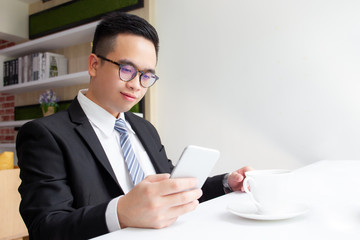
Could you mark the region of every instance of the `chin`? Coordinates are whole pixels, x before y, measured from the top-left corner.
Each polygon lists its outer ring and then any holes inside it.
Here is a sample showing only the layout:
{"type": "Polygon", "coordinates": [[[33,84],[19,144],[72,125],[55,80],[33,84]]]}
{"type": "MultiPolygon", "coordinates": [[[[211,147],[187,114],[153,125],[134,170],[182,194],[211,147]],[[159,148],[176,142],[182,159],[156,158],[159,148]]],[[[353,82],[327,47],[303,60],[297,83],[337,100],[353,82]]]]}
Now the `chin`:
{"type": "Polygon", "coordinates": [[[119,113],[123,112],[127,112],[131,110],[132,106],[131,107],[125,108],[120,108],[118,112],[121,112],[119,113]]]}

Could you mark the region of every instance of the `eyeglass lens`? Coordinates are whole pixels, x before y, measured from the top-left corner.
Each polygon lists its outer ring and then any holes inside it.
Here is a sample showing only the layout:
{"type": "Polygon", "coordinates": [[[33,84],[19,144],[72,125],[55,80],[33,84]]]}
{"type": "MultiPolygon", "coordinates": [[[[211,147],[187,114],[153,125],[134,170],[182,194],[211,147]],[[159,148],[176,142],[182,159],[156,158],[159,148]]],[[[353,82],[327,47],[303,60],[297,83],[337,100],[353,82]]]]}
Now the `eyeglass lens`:
{"type": "MultiPolygon", "coordinates": [[[[130,65],[121,65],[120,68],[119,74],[120,78],[124,81],[129,81],[136,77],[137,73],[137,69],[134,66],[130,65]]],[[[149,72],[143,72],[145,73],[140,72],[141,74],[140,82],[143,87],[148,87],[154,84],[155,81],[157,80],[155,75],[153,73],[149,72]]]]}

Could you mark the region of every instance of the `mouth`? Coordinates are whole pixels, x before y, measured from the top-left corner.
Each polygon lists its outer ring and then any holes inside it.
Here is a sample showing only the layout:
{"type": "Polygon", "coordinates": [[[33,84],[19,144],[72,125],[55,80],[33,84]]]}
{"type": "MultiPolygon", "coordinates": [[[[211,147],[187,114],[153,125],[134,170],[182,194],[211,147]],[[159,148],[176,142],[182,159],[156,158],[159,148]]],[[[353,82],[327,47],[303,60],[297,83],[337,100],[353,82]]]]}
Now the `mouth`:
{"type": "Polygon", "coordinates": [[[127,100],[130,101],[134,101],[138,98],[136,96],[128,93],[125,93],[121,92],[122,96],[127,100]]]}

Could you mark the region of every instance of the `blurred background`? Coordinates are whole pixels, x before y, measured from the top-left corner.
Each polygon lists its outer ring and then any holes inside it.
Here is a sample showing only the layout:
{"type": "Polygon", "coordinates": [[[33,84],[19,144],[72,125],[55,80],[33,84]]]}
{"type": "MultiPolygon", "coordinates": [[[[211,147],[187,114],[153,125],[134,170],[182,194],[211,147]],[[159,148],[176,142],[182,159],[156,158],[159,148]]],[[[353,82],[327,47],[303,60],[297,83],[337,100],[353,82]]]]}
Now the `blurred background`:
{"type": "Polygon", "coordinates": [[[360,113],[360,2],[355,0],[338,1],[334,0],[274,0],[270,1],[258,0],[195,0],[156,0],[154,8],[154,24],[160,34],[160,52],[157,72],[161,76],[156,88],[156,124],[169,156],[176,163],[185,145],[192,144],[219,149],[221,153],[221,160],[217,163],[214,173],[234,170],[245,165],[250,165],[256,168],[287,168],[294,169],[323,159],[360,159],[360,131],[359,127],[360,113]]]}

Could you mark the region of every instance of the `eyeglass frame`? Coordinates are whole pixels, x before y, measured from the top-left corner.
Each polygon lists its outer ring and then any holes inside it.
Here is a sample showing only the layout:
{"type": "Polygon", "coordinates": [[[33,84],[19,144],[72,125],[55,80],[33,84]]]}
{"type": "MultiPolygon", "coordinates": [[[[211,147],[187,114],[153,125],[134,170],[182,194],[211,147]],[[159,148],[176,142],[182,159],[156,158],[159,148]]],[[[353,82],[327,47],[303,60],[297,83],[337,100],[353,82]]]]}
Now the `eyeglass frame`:
{"type": "Polygon", "coordinates": [[[145,72],[140,70],[132,64],[130,63],[122,64],[109,59],[100,55],[95,55],[99,58],[103,60],[107,61],[116,65],[119,67],[119,74],[118,74],[121,81],[128,82],[134,79],[137,75],[137,73],[140,73],[139,81],[141,86],[145,88],[148,88],[154,85],[159,78],[159,77],[152,72],[150,71],[145,72]],[[126,65],[130,65],[130,66],[134,67],[134,68],[137,72],[134,76],[134,77],[128,80],[123,80],[120,75],[121,68],[126,65]],[[155,76],[155,80],[154,81],[151,85],[147,87],[143,86],[141,79],[142,76],[148,72],[149,72],[155,76]]]}

